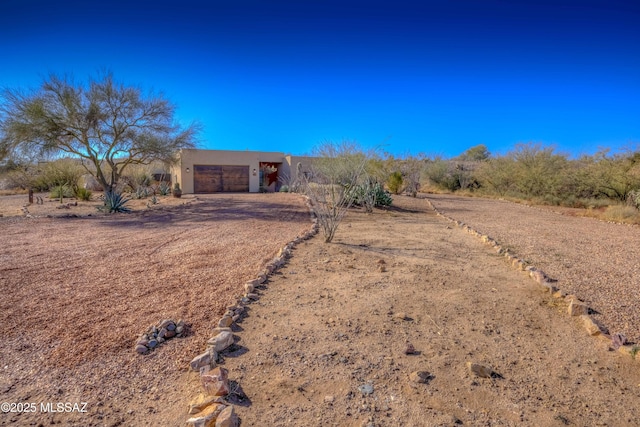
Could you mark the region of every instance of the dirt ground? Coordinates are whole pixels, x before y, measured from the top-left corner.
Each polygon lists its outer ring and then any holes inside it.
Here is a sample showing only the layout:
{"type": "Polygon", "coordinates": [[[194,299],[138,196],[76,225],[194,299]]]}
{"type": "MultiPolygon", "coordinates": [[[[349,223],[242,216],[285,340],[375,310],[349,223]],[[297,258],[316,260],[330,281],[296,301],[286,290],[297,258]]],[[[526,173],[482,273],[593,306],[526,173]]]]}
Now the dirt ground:
{"type": "MultiPolygon", "coordinates": [[[[610,350],[606,342],[589,337],[577,321],[566,316],[566,306],[541,291],[524,273],[511,269],[503,257],[432,212],[425,200],[395,196],[394,207],[369,214],[356,210],[348,214],[331,244],[325,244],[320,236],[297,245],[287,265],[271,277],[234,331],[239,341],[222,355],[235,391],[229,399],[235,403],[243,426],[632,426],[640,424],[640,363],[610,350]],[[468,361],[489,366],[494,373],[490,378],[477,377],[466,368],[468,361]],[[409,343],[415,351],[405,354],[409,343]]],[[[200,352],[230,297],[239,295],[243,281],[254,276],[283,244],[311,227],[302,200],[293,195],[205,196],[184,206],[114,217],[0,219],[0,234],[4,242],[0,254],[0,351],[0,402],[89,401],[88,414],[0,414],[0,425],[23,425],[168,426],[185,425],[188,402],[200,392],[197,375],[186,370],[189,360],[200,352]],[[172,340],[147,356],[136,356],[132,347],[136,336],[165,317],[186,319],[193,332],[186,338],[172,340]]]]}
{"type": "Polygon", "coordinates": [[[565,314],[566,306],[539,290],[532,280],[507,265],[506,260],[457,227],[453,228],[429,209],[425,201],[396,196],[393,209],[370,214],[350,212],[332,244],[324,244],[319,237],[296,248],[288,265],[273,277],[241,325],[238,354],[228,354],[225,363],[246,398],[238,404],[242,425],[305,426],[631,426],[640,424],[640,364],[608,349],[608,344],[588,336],[580,325],[565,314]],[[478,378],[467,369],[467,361],[488,366],[496,372],[492,378],[478,378]],[[426,383],[415,383],[410,374],[425,371],[426,383]],[[404,354],[409,342],[415,349],[415,354],[404,354]]]}
{"type": "MultiPolygon", "coordinates": [[[[164,209],[145,209],[132,214],[98,215],[94,207],[85,208],[92,216],[52,218],[0,217],[0,372],[0,402],[37,403],[36,413],[0,413],[0,425],[61,425],[106,426],[182,425],[187,418],[186,409],[190,399],[198,390],[198,383],[191,381],[187,371],[189,361],[204,349],[211,335],[210,330],[232,298],[242,295],[244,281],[253,277],[286,243],[310,229],[309,213],[300,196],[285,194],[236,194],[163,200],[164,209]],[[166,318],[183,319],[189,327],[188,337],[169,340],[149,355],[141,356],[134,351],[134,341],[150,326],[166,318]],[[87,403],[87,413],[53,413],[40,411],[40,403],[87,403]],[[179,206],[165,207],[181,199],[179,206]]],[[[76,215],[82,207],[74,207],[69,210],[76,215]]]]}

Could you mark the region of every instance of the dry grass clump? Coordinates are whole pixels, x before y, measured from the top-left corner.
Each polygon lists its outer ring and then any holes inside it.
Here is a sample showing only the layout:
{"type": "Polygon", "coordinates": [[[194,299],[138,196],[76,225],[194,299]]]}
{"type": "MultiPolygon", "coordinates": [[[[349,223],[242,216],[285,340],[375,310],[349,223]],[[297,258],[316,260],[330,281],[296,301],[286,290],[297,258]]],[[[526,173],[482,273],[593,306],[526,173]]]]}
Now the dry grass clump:
{"type": "Polygon", "coordinates": [[[634,224],[640,224],[640,210],[637,209],[631,206],[623,205],[613,205],[606,208],[599,216],[599,218],[604,220],[634,224]]]}

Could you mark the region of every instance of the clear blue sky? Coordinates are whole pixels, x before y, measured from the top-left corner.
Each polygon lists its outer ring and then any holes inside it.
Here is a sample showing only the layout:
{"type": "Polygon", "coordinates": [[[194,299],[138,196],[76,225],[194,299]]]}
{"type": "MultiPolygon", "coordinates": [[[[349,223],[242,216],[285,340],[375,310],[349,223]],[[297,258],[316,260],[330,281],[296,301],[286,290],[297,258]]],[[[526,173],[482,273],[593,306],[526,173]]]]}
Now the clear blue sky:
{"type": "Polygon", "coordinates": [[[556,145],[560,150],[575,154],[595,151],[600,145],[616,148],[640,142],[640,4],[637,0],[523,1],[492,0],[358,1],[349,0],[75,1],[0,0],[0,86],[35,87],[50,73],[72,73],[76,79],[85,79],[102,68],[110,69],[119,81],[162,92],[178,106],[177,117],[183,124],[196,120],[203,124],[202,148],[260,150],[304,154],[322,140],[354,139],[369,148],[382,144],[391,153],[419,152],[455,156],[471,146],[483,143],[494,153],[503,153],[516,143],[530,141],[556,145]]]}

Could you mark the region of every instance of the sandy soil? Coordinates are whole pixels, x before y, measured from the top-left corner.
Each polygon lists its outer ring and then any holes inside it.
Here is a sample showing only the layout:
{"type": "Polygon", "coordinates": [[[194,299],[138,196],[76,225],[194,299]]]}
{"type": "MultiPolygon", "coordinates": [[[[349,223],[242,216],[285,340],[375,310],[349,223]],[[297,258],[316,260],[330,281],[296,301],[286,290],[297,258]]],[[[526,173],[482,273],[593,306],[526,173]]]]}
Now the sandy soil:
{"type": "MultiPolygon", "coordinates": [[[[393,208],[368,214],[355,210],[348,214],[331,245],[318,237],[297,245],[288,263],[259,289],[260,299],[248,306],[246,315],[234,329],[238,342],[222,355],[234,386],[231,402],[237,404],[242,426],[631,426],[640,423],[640,363],[610,350],[607,343],[588,336],[576,319],[568,318],[564,304],[541,291],[525,274],[508,267],[506,260],[473,237],[436,216],[424,200],[396,196],[393,208]],[[466,362],[483,364],[495,371],[491,378],[479,378],[468,370],[466,362]],[[426,372],[419,384],[412,372],[426,372]],[[409,342],[415,350],[406,355],[409,342]]],[[[283,244],[310,227],[302,201],[294,195],[262,195],[206,196],[187,205],[122,216],[78,218],[0,219],[0,232],[5,244],[0,251],[0,313],[1,352],[0,401],[89,401],[88,414],[0,414],[0,425],[50,425],[184,426],[188,402],[200,392],[197,374],[186,371],[189,360],[204,349],[206,340],[231,296],[239,295],[244,280],[253,277],[283,244]],[[131,348],[138,333],[167,316],[189,321],[192,332],[187,338],[172,340],[147,356],[137,356],[131,348]]],[[[491,215],[483,223],[513,226],[499,216],[491,215]]],[[[541,213],[527,208],[521,221],[533,221],[541,213]]],[[[581,232],[587,234],[596,221],[587,219],[581,232]]],[[[574,265],[578,272],[587,262],[574,265]]]]}
{"type": "Polygon", "coordinates": [[[308,211],[301,197],[287,194],[207,195],[177,207],[108,216],[96,215],[93,207],[91,217],[41,218],[0,217],[0,337],[0,402],[40,403],[45,402],[87,402],[88,413],[0,413],[0,425],[46,425],[57,423],[64,425],[105,426],[181,425],[186,419],[186,408],[190,398],[198,389],[187,373],[189,360],[204,350],[212,326],[233,297],[241,295],[245,281],[255,276],[283,245],[311,227],[308,211]],[[133,345],[139,335],[165,318],[182,319],[191,327],[189,337],[170,340],[147,356],[136,355],[133,345]]]}

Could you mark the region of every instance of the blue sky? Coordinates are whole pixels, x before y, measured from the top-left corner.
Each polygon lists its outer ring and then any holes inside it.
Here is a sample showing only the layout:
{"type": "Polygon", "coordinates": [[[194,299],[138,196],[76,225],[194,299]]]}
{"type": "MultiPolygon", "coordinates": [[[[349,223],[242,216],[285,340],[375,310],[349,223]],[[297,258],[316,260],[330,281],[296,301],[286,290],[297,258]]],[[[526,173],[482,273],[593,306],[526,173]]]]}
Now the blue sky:
{"type": "Polygon", "coordinates": [[[162,92],[178,106],[177,119],[185,124],[195,120],[204,124],[200,147],[216,149],[248,149],[303,154],[322,141],[348,139],[396,154],[411,152],[455,156],[472,146],[485,143],[492,153],[503,153],[517,143],[530,141],[557,146],[559,150],[575,155],[606,147],[618,148],[640,143],[640,3],[631,0],[445,1],[314,0],[110,1],[70,1],[0,0],[0,87],[35,87],[50,73],[69,74],[83,80],[105,67],[124,83],[162,92]]]}

